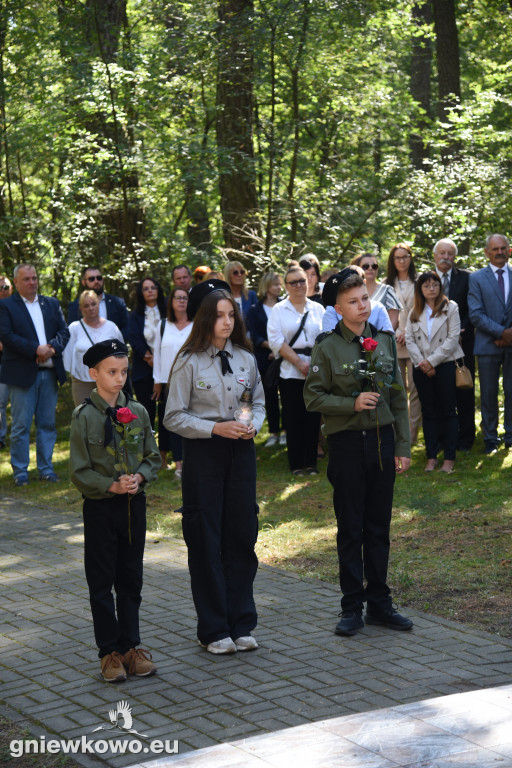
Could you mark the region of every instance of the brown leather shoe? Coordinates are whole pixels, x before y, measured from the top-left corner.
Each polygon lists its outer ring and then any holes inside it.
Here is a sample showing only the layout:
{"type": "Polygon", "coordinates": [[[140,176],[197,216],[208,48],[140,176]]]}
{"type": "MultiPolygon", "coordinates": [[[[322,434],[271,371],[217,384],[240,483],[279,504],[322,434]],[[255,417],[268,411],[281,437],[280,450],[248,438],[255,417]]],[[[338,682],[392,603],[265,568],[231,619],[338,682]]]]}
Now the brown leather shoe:
{"type": "Polygon", "coordinates": [[[115,651],[110,654],[103,656],[100,661],[101,665],[101,673],[105,682],[121,682],[127,680],[127,674],[124,666],[123,665],[123,659],[120,653],[115,651]]]}
{"type": "Polygon", "coordinates": [[[155,674],[157,670],[155,665],[151,662],[152,656],[150,652],[141,648],[132,648],[122,656],[122,660],[128,671],[128,673],[137,676],[151,676],[155,674]]]}

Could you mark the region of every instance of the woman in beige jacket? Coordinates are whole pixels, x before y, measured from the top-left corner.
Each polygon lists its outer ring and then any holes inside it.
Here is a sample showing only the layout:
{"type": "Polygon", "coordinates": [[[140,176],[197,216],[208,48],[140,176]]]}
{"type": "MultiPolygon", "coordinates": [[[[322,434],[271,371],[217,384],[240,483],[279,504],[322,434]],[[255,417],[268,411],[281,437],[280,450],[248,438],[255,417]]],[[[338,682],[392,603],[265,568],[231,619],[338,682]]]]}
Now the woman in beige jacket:
{"type": "Polygon", "coordinates": [[[437,455],[440,442],[444,448],[444,462],[440,471],[447,472],[453,471],[455,461],[458,425],[456,407],[455,360],[464,357],[459,343],[460,329],[460,318],[457,304],[443,294],[441,280],[434,271],[423,273],[416,282],[414,306],[409,316],[405,333],[406,345],[414,366],[413,375],[422,408],[423,426],[427,457],[426,471],[433,471],[437,465],[437,455]]]}

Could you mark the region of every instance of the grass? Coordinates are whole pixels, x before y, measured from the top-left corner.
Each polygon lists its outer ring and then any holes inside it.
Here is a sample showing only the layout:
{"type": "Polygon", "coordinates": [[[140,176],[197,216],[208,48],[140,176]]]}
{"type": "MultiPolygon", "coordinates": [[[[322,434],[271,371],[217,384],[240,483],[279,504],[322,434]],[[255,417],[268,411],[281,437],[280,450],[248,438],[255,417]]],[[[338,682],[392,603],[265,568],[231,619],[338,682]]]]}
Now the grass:
{"type": "MultiPolygon", "coordinates": [[[[481,435],[470,453],[458,455],[455,473],[448,475],[436,472],[426,475],[423,470],[425,462],[423,447],[414,447],[412,468],[406,475],[397,477],[391,536],[389,581],[397,604],[477,626],[504,636],[512,636],[511,616],[512,504],[510,493],[512,454],[502,450],[494,457],[484,457],[481,435]]],[[[263,449],[267,436],[263,431],[258,437],[258,500],[260,507],[260,531],[257,549],[259,558],[263,562],[337,584],[336,529],[331,499],[331,488],[325,476],[326,458],[320,461],[320,475],[293,479],[288,471],[285,448],[263,449]]],[[[6,450],[0,454],[0,493],[66,512],[81,510],[82,498],[68,480],[68,427],[72,406],[70,392],[66,385],[59,401],[59,437],[54,457],[56,470],[64,480],[58,485],[37,483],[37,470],[31,470],[31,485],[15,490],[6,450]]],[[[172,471],[161,472],[158,481],[148,490],[148,529],[160,536],[181,537],[181,515],[173,511],[181,506],[180,486],[172,471]]],[[[31,466],[36,466],[32,455],[31,466]]]]}

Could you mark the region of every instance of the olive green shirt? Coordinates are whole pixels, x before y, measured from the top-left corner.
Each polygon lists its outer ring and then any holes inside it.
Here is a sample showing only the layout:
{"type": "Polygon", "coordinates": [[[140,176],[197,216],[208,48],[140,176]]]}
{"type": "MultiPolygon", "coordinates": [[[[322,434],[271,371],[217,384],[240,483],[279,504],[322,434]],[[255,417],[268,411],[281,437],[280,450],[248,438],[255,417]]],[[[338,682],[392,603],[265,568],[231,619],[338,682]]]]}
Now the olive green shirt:
{"type": "MultiPolygon", "coordinates": [[[[73,412],[70,434],[70,476],[73,483],[84,496],[91,499],[104,499],[117,495],[107,490],[125,471],[114,468],[123,452],[120,443],[122,435],[112,426],[112,441],[105,447],[105,426],[108,416],[105,409],[109,406],[94,389],[91,394],[91,403],[81,404],[73,412]]],[[[121,391],[115,407],[128,407],[138,418],[132,421],[129,427],[142,430],[131,436],[123,458],[127,463],[131,474],[140,473],[146,481],[139,486],[139,493],[147,483],[155,479],[161,464],[161,459],[146,409],[138,402],[128,399],[121,391]]]]}
{"type": "MultiPolygon", "coordinates": [[[[395,341],[392,334],[373,329],[373,337],[378,345],[372,356],[376,364],[376,391],[381,395],[378,407],[372,410],[354,411],[355,399],[362,391],[372,391],[371,382],[366,378],[361,378],[358,372],[363,369],[366,355],[357,336],[345,326],[342,319],[337,326],[339,333],[334,330],[318,338],[312,353],[311,363],[304,389],[304,397],[307,410],[321,413],[324,420],[324,431],[327,435],[342,431],[373,429],[379,426],[393,425],[395,434],[395,456],[410,457],[410,437],[407,399],[397,361],[395,341]],[[389,386],[393,382],[396,388],[389,386]]],[[[372,337],[372,328],[367,322],[361,338],[372,337]]]]}

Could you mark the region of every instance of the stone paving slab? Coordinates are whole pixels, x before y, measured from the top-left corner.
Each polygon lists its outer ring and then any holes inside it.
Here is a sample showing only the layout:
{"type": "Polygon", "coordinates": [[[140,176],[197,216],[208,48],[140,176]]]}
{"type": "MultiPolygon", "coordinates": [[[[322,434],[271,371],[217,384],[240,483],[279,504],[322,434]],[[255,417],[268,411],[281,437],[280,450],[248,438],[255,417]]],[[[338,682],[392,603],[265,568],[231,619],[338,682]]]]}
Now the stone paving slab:
{"type": "MultiPolygon", "coordinates": [[[[194,610],[190,593],[185,544],[178,540],[148,539],[141,620],[143,646],[152,650],[159,674],[149,679],[131,679],[118,686],[102,683],[93,638],[83,564],[82,523],[80,514],[59,512],[4,498],[0,503],[0,599],[2,614],[0,644],[0,699],[6,716],[26,723],[33,735],[62,739],[104,739],[110,711],[126,700],[132,711],[134,729],[148,737],[142,741],[141,753],[111,754],[78,754],[73,758],[83,765],[131,766],[155,755],[145,751],[152,739],[179,741],[180,760],[190,751],[319,723],[442,696],[512,683],[512,641],[421,613],[411,614],[416,626],[412,632],[400,633],[369,626],[352,639],[334,636],[340,594],[335,586],[270,567],[260,566],[254,589],[260,618],[256,634],[261,648],[253,653],[214,657],[204,652],[196,643],[194,610]]],[[[395,765],[382,755],[379,762],[369,763],[364,767],[395,765]]],[[[126,730],[118,729],[117,736],[126,736],[126,730]]]]}

